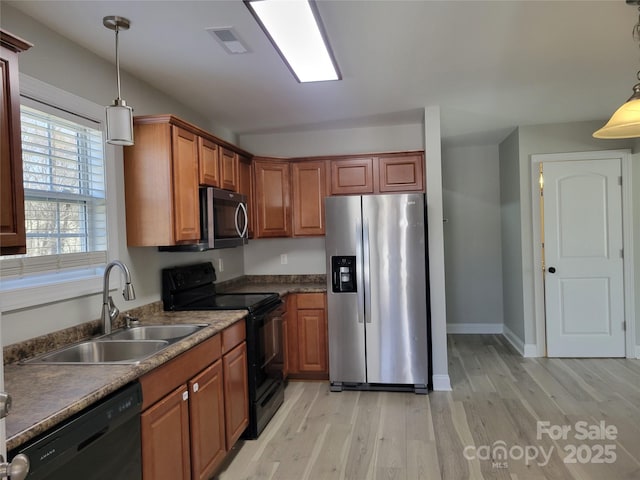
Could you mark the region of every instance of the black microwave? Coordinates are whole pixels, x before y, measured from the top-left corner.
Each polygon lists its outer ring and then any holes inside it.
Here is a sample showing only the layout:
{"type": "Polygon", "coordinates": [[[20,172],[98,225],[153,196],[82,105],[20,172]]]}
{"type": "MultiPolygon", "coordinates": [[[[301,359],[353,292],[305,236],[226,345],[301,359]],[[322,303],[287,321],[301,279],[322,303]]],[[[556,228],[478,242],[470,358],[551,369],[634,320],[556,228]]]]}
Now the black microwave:
{"type": "Polygon", "coordinates": [[[197,243],[186,245],[167,246],[159,247],[159,251],[201,251],[242,246],[248,243],[248,219],[246,201],[246,196],[244,195],[212,187],[200,187],[199,192],[200,218],[200,239],[197,243]]]}

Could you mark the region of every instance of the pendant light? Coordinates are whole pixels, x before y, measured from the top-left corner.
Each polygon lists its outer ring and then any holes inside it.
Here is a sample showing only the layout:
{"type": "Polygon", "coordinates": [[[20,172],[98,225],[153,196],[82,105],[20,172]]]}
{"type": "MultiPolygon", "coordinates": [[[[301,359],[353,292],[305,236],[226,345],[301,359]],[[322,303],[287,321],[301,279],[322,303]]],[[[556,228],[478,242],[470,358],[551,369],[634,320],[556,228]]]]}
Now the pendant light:
{"type": "MultiPolygon", "coordinates": [[[[593,137],[603,139],[619,139],[640,137],[640,83],[636,83],[633,88],[633,94],[622,106],[617,109],[606,124],[600,129],[593,133],[593,137]]],[[[633,38],[640,43],[640,15],[637,23],[633,29],[633,38]]],[[[627,0],[628,4],[640,5],[640,0],[627,0]]],[[[637,74],[638,81],[640,79],[640,70],[637,74]]]]}
{"type": "Polygon", "coordinates": [[[131,107],[126,105],[126,102],[121,97],[121,90],[119,58],[119,49],[118,38],[120,30],[128,30],[130,25],[130,21],[124,17],[116,16],[107,16],[103,18],[103,25],[107,28],[115,31],[117,87],[117,97],[112,105],[106,106],[107,143],[118,145],[130,146],[134,144],[133,137],[133,112],[131,107]]]}

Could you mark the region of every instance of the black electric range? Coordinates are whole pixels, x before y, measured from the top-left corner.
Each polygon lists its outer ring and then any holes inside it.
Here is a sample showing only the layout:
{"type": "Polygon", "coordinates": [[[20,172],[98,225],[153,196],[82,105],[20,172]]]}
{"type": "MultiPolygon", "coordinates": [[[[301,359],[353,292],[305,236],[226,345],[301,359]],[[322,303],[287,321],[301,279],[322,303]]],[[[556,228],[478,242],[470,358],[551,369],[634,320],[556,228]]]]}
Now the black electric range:
{"type": "Polygon", "coordinates": [[[249,425],[242,437],[252,439],[257,438],[284,400],[283,355],[282,319],[277,310],[282,303],[278,293],[217,293],[215,284],[216,276],[214,266],[209,262],[191,265],[162,269],[162,297],[164,309],[168,311],[239,310],[247,310],[246,324],[247,362],[249,401],[249,425]]]}

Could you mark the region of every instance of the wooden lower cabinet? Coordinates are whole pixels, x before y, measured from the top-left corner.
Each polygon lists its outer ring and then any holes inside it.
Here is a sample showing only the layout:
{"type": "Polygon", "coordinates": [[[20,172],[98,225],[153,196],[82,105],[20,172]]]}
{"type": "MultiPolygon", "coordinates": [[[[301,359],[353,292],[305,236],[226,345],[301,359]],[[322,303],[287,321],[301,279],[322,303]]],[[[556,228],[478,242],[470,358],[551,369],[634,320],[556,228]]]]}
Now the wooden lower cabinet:
{"type": "Polygon", "coordinates": [[[289,377],[297,379],[328,379],[328,342],[326,304],[326,293],[301,293],[288,295],[287,348],[288,357],[287,362],[289,377]]]}
{"type": "Polygon", "coordinates": [[[225,457],[227,450],[225,440],[225,400],[222,361],[218,360],[188,383],[190,395],[189,404],[189,419],[191,446],[191,457],[192,479],[209,479],[225,457]]]}
{"type": "Polygon", "coordinates": [[[227,450],[231,448],[239,438],[248,425],[249,421],[248,414],[248,389],[247,358],[246,343],[243,342],[223,357],[224,383],[225,411],[225,425],[227,450]]]}
{"type": "Polygon", "coordinates": [[[141,416],[142,446],[142,467],[144,480],[198,480],[212,478],[230,450],[248,425],[248,378],[244,322],[238,322],[222,332],[145,375],[140,380],[143,391],[143,412],[141,416]]]}
{"type": "Polygon", "coordinates": [[[182,385],[141,414],[142,463],[144,480],[163,480],[190,479],[190,451],[188,393],[186,385],[182,385]]]}

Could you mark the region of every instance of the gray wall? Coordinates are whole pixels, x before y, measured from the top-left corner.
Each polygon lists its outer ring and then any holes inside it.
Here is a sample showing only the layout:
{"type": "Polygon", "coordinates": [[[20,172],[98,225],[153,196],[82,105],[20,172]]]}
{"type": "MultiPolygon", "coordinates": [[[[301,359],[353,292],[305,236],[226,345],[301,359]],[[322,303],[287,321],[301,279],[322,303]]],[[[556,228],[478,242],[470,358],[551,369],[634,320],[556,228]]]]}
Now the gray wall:
{"type": "MultiPolygon", "coordinates": [[[[500,145],[501,195],[502,212],[503,273],[505,316],[505,323],[519,338],[525,345],[537,344],[534,311],[534,275],[532,234],[531,165],[531,155],[539,154],[624,149],[634,149],[634,140],[600,140],[592,138],[592,133],[602,125],[603,121],[537,125],[520,127],[500,145]],[[517,171],[513,158],[517,158],[517,171]]],[[[638,218],[639,201],[636,194],[634,201],[634,233],[638,232],[640,225],[638,218]]],[[[637,192],[640,185],[637,170],[640,166],[636,164],[632,167],[635,171],[633,177],[634,185],[633,190],[637,192]]],[[[636,256],[640,255],[640,242],[636,233],[634,240],[634,252],[636,256]]],[[[640,326],[640,317],[636,311],[637,327],[640,326]]]]}
{"type": "Polygon", "coordinates": [[[500,176],[498,146],[467,146],[443,148],[442,153],[444,218],[448,219],[444,226],[447,324],[497,324],[501,329],[503,321],[501,237],[500,220],[500,176]]]}
{"type": "MultiPolygon", "coordinates": [[[[115,84],[113,64],[80,47],[9,6],[2,4],[1,27],[33,43],[34,47],[20,55],[20,71],[41,81],[99,104],[108,104],[113,101],[115,84]]],[[[120,259],[130,265],[137,296],[136,301],[126,303],[116,297],[117,306],[122,310],[160,300],[160,269],[166,266],[201,261],[224,259],[225,271],[218,276],[222,279],[232,278],[243,274],[243,249],[223,250],[198,254],[161,253],[152,248],[127,248],[126,243],[122,150],[119,146],[117,150],[116,181],[115,190],[108,193],[116,197],[120,238],[118,247],[120,259]]],[[[97,294],[33,308],[2,313],[2,343],[6,345],[98,318],[101,310],[101,296],[97,294]]],[[[195,124],[206,127],[208,121],[196,112],[190,111],[163,93],[125,73],[123,77],[123,95],[135,109],[135,114],[174,113],[195,124]]],[[[225,131],[215,131],[218,135],[225,136],[225,131]]]]}
{"type": "Polygon", "coordinates": [[[499,146],[499,169],[501,224],[503,301],[504,326],[524,342],[524,319],[522,293],[522,284],[523,280],[522,269],[521,220],[520,190],[519,139],[519,132],[516,128],[499,146]]]}

